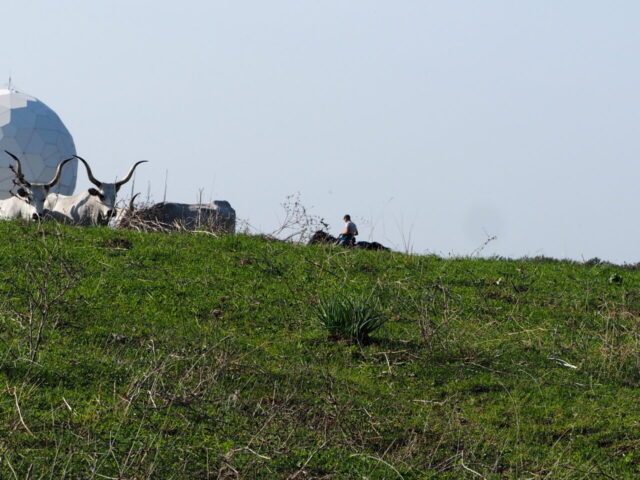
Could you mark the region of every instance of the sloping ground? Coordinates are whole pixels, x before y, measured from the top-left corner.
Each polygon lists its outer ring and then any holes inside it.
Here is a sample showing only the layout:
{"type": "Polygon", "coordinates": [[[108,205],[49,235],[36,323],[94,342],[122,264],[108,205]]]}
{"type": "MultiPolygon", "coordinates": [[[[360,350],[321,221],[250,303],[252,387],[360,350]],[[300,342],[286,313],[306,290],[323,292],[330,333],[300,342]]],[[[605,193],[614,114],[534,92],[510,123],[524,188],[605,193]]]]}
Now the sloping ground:
{"type": "Polygon", "coordinates": [[[636,478],[640,468],[639,382],[640,376],[640,274],[632,268],[542,260],[456,259],[288,245],[244,236],[213,237],[183,234],[145,234],[96,228],[73,228],[50,224],[41,227],[0,222],[0,451],[0,478],[163,478],[329,478],[333,479],[512,478],[636,478]],[[390,321],[364,346],[332,341],[314,319],[313,308],[319,299],[345,292],[379,295],[390,321]]]}

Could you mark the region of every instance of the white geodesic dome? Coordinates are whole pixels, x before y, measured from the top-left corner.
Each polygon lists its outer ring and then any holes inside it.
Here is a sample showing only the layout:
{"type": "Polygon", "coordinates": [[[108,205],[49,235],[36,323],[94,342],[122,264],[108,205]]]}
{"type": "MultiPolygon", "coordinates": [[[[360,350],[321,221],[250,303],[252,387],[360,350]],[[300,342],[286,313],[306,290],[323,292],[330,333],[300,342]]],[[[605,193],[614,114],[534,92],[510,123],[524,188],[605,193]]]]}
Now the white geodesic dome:
{"type": "MultiPolygon", "coordinates": [[[[53,177],[58,164],[63,160],[76,154],[74,142],[70,134],[56,113],[38,99],[12,89],[0,90],[0,198],[10,197],[10,190],[13,186],[14,173],[8,167],[16,163],[4,150],[11,152],[21,160],[23,173],[27,181],[39,183],[49,182],[53,177]]],[[[68,195],[72,194],[75,188],[77,173],[77,159],[67,163],[63,169],[61,179],[51,191],[68,195]]]]}

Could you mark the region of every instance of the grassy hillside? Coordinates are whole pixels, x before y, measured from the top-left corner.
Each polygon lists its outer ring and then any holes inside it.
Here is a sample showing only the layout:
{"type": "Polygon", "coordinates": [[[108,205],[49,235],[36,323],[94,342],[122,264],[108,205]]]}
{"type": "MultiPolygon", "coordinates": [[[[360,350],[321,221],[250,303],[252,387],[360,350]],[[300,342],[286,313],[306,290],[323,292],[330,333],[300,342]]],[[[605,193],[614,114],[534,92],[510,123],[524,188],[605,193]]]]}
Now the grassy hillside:
{"type": "Polygon", "coordinates": [[[412,479],[443,478],[636,478],[639,472],[640,274],[634,268],[542,260],[456,259],[290,245],[255,237],[161,234],[1,222],[0,227],[0,478],[191,479],[241,478],[412,479]],[[314,316],[318,301],[346,293],[356,297],[376,294],[389,321],[364,345],[329,338],[314,316]]]}

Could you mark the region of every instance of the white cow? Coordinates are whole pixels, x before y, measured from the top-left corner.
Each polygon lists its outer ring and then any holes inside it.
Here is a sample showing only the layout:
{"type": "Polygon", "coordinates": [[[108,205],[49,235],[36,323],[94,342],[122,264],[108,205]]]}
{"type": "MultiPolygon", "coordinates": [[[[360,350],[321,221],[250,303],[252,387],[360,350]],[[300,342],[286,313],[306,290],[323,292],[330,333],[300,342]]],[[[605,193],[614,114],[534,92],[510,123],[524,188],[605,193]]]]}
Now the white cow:
{"type": "Polygon", "coordinates": [[[136,162],[123,180],[113,183],[100,182],[94,177],[88,164],[82,157],[74,156],[85,165],[89,180],[98,188],[90,188],[82,193],[70,196],[58,194],[51,194],[47,197],[45,205],[48,215],[60,221],[77,225],[107,225],[115,213],[116,196],[121,187],[130,180],[136,167],[140,164],[146,162],[146,160],[136,162]]]}
{"type": "Polygon", "coordinates": [[[22,171],[20,160],[13,154],[5,150],[5,152],[15,160],[17,165],[17,170],[12,165],[10,168],[16,176],[14,183],[18,188],[14,196],[0,201],[0,218],[5,219],[22,218],[28,220],[38,220],[42,215],[44,211],[44,205],[50,189],[59,181],[63,166],[74,158],[68,158],[59,164],[52,180],[47,183],[33,183],[26,180],[22,171]]]}

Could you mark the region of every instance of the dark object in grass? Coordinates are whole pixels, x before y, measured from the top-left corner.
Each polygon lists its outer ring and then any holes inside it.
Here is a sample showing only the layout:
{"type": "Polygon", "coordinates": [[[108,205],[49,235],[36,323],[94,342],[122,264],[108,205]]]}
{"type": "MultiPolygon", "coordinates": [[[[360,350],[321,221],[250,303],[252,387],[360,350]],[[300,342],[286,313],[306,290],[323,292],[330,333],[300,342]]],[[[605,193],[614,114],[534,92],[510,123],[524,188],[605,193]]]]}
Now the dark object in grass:
{"type": "Polygon", "coordinates": [[[362,343],[368,342],[370,334],[380,328],[387,320],[383,313],[379,300],[372,295],[365,297],[358,297],[351,295],[340,295],[334,297],[321,299],[315,310],[316,319],[329,331],[329,338],[333,340],[345,339],[362,343]]]}
{"type": "Polygon", "coordinates": [[[125,238],[114,238],[104,242],[104,244],[107,248],[122,249],[129,250],[132,246],[132,242],[125,238]]]}
{"type": "Polygon", "coordinates": [[[377,242],[358,241],[355,246],[355,248],[358,248],[368,250],[377,250],[390,251],[390,249],[377,242]]]}
{"type": "MultiPolygon", "coordinates": [[[[307,245],[322,244],[337,244],[337,238],[333,236],[322,230],[317,230],[313,235],[309,241],[307,245]]],[[[357,241],[353,247],[354,248],[364,249],[369,250],[377,250],[390,251],[390,249],[381,244],[377,242],[357,241]]]]}
{"type": "Polygon", "coordinates": [[[334,244],[337,242],[337,238],[333,236],[322,230],[317,230],[312,236],[308,242],[308,245],[325,244],[334,244]]]}
{"type": "Polygon", "coordinates": [[[623,277],[620,275],[618,274],[614,274],[609,277],[608,282],[610,284],[622,284],[623,282],[623,277]]]}

